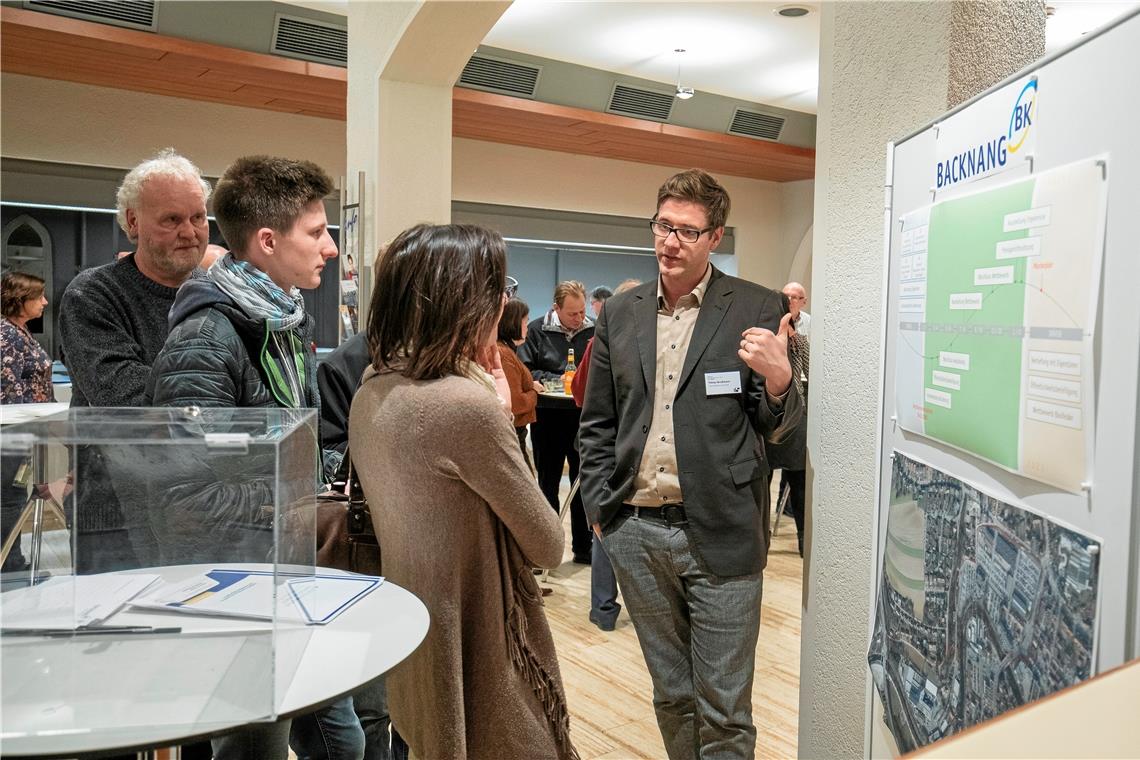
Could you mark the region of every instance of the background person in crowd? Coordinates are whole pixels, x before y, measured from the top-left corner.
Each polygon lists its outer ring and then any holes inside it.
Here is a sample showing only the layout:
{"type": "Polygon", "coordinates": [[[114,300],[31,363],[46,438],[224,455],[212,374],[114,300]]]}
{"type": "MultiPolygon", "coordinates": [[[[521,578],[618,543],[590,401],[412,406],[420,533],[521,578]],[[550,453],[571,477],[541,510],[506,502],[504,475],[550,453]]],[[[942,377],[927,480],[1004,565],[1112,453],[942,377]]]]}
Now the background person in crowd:
{"type": "MultiPolygon", "coordinates": [[[[802,558],[803,552],[806,500],[806,420],[795,433],[777,444],[767,444],[767,450],[770,467],[780,469],[780,481],[779,492],[781,500],[787,489],[788,499],[784,512],[793,518],[797,531],[798,551],[802,558]]],[[[805,402],[808,394],[808,376],[810,364],[810,346],[807,332],[810,328],[810,315],[801,309],[806,301],[806,293],[802,285],[790,281],[781,291],[788,297],[793,329],[789,337],[789,356],[793,372],[793,378],[805,402]]]]}
{"type": "MultiPolygon", "coordinates": [[[[806,481],[806,405],[810,356],[809,340],[793,330],[788,336],[789,357],[794,383],[805,401],[804,408],[804,421],[779,442],[766,442],[766,453],[770,469],[779,468],[781,475],[779,492],[781,501],[787,488],[788,498],[784,513],[793,518],[797,531],[798,552],[802,558],[803,554],[806,501],[805,497],[806,481]]],[[[769,470],[769,483],[772,474],[769,470]]]]}
{"type": "Polygon", "coordinates": [[[576,758],[556,654],[532,566],[555,567],[562,557],[564,535],[524,462],[510,418],[509,389],[492,379],[501,370],[495,330],[505,303],[506,250],[500,235],[472,225],[418,226],[400,234],[378,258],[367,334],[374,361],[353,401],[349,430],[350,446],[381,544],[385,577],[414,593],[427,607],[433,623],[422,645],[388,675],[390,713],[416,758],[576,758]]]}
{"type": "MultiPolygon", "coordinates": [[[[320,434],[326,482],[333,483],[343,468],[343,459],[348,447],[348,423],[352,400],[360,384],[362,376],[371,361],[365,333],[357,333],[325,357],[316,368],[321,409],[320,434]]],[[[391,725],[387,696],[386,677],[382,676],[353,694],[353,707],[365,735],[364,760],[407,760],[408,748],[395,726],[391,725]]]]}
{"type": "MultiPolygon", "coordinates": [[[[180,285],[190,277],[202,258],[208,239],[206,203],[211,189],[195,165],[169,148],[127,172],[116,198],[118,222],[137,251],[111,263],[82,271],[67,285],[59,309],[61,342],[72,382],[71,407],[143,407],[146,386],[153,362],[168,336],[167,317],[180,285]]],[[[141,516],[130,513],[130,527],[108,475],[103,450],[91,445],[77,451],[75,486],[76,573],[93,573],[141,566],[127,532],[141,516]]]]}
{"type": "Polygon", "coordinates": [[[800,422],[801,400],[791,381],[786,335],[789,321],[781,294],[717,271],[708,260],[722,238],[730,204],[727,192],[711,175],[695,168],[670,177],[658,191],[656,212],[651,222],[660,279],[609,299],[599,320],[582,418],[583,490],[592,521],[609,554],[654,685],[654,707],[668,755],[673,760],[698,757],[753,758],[756,737],[750,708],[769,520],[768,488],[761,438],[780,438],[800,422]]]}
{"type": "Polygon", "coordinates": [[[498,324],[497,345],[503,370],[511,390],[511,408],[515,427],[521,449],[528,466],[531,465],[526,445],[527,425],[535,421],[538,394],[543,388],[542,384],[534,380],[529,371],[516,355],[517,347],[523,343],[527,335],[529,311],[528,305],[520,299],[511,297],[504,307],[503,314],[498,324]]]}
{"type": "MultiPolygon", "coordinates": [[[[37,276],[17,271],[3,273],[0,285],[0,302],[2,313],[0,330],[0,404],[44,403],[55,401],[51,377],[52,360],[27,328],[27,321],[39,318],[48,302],[44,294],[46,282],[37,276]]],[[[0,546],[5,542],[17,523],[27,500],[27,485],[18,475],[27,460],[24,456],[5,456],[0,471],[0,546]]],[[[28,565],[21,551],[20,538],[18,534],[2,568],[4,572],[22,570],[28,565]]]]}
{"type": "MultiPolygon", "coordinates": [[[[581,357],[594,331],[594,324],[586,315],[586,294],[584,285],[576,281],[564,281],[555,287],[553,307],[544,315],[529,323],[526,339],[518,350],[518,357],[527,367],[536,381],[555,380],[560,383],[567,366],[568,351],[573,347],[576,361],[581,357]]],[[[541,395],[538,400],[536,421],[531,425],[531,438],[539,484],[551,507],[557,512],[559,508],[559,489],[564,467],[568,465],[570,482],[577,480],[580,462],[576,443],[581,410],[569,400],[541,395]]],[[[590,564],[592,539],[583,508],[581,494],[576,494],[571,504],[571,522],[573,562],[580,564],[590,564]]]]}
{"type": "Polygon", "coordinates": [[[788,282],[781,291],[788,296],[790,309],[792,316],[792,325],[797,333],[804,338],[810,338],[810,327],[811,315],[802,309],[806,304],[807,297],[805,287],[797,282],[788,282]]]}
{"type": "Polygon", "coordinates": [[[3,273],[0,295],[3,316],[0,327],[0,403],[6,404],[55,402],[51,379],[52,360],[26,327],[28,322],[41,317],[48,301],[45,295],[45,281],[37,276],[17,271],[3,273]]]}
{"type": "MultiPolygon", "coordinates": [[[[614,630],[621,606],[617,601],[617,584],[611,563],[599,536],[593,535],[591,563],[591,606],[588,619],[600,629],[607,632],[614,630]]],[[[572,391],[576,405],[580,408],[583,406],[594,340],[592,336],[585,349],[572,383],[572,391]]],[[[615,294],[623,293],[641,284],[639,280],[627,279],[617,286],[615,294]]]]}
{"type": "Polygon", "coordinates": [[[593,313],[595,320],[599,315],[606,299],[614,294],[607,286],[597,286],[591,292],[590,297],[592,313],[593,313]]]}
{"type": "Polygon", "coordinates": [[[348,421],[352,400],[359,386],[363,373],[371,361],[365,333],[357,333],[345,341],[321,361],[317,368],[317,376],[321,410],[320,433],[325,481],[330,483],[337,479],[348,444],[348,421]]]}
{"type": "MultiPolygon", "coordinates": [[[[594,338],[591,336],[581,357],[577,362],[577,370],[572,383],[572,393],[575,403],[579,408],[583,406],[589,371],[589,364],[594,338]]],[[[641,284],[640,280],[631,278],[623,281],[619,284],[613,294],[623,293],[641,284]]],[[[600,307],[595,314],[600,315],[600,307]]]]}
{"type": "MultiPolygon", "coordinates": [[[[305,311],[301,290],[319,287],[324,266],[338,254],[328,228],[322,199],[334,191],[332,179],[312,162],[262,156],[238,158],[219,179],[214,202],[216,220],[232,252],[211,267],[204,278],[187,282],[179,291],[170,315],[171,332],[154,363],[147,396],[155,406],[252,407],[309,408],[319,406],[312,346],[314,320],[305,311]]],[[[290,744],[300,760],[362,760],[365,738],[348,696],[314,713],[294,719],[250,726],[212,741],[215,760],[286,760],[290,744]]],[[[234,499],[229,505],[198,509],[191,502],[178,505],[180,514],[169,517],[189,527],[183,551],[204,556],[214,542],[245,561],[232,535],[245,524],[255,525],[262,500],[244,504],[234,499]],[[195,541],[202,551],[192,550],[195,541]]],[[[246,490],[258,491],[258,483],[250,482],[246,490]]],[[[316,489],[316,471],[309,485],[316,489]]]]}

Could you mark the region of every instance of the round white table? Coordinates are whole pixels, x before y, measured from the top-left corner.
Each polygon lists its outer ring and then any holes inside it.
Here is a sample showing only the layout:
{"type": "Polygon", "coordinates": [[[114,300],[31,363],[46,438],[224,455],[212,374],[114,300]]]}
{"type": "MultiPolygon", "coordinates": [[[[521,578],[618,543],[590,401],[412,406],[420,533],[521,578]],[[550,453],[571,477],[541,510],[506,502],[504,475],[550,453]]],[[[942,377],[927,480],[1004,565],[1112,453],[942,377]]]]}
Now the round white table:
{"type": "MultiPolygon", "coordinates": [[[[324,626],[285,623],[124,608],[104,624],[181,628],[181,633],[106,634],[56,638],[4,636],[1,649],[3,674],[0,740],[4,756],[73,757],[87,753],[163,746],[216,735],[276,713],[278,718],[302,714],[354,691],[386,672],[417,649],[428,631],[429,617],[426,607],[411,593],[386,581],[324,626]]],[[[129,571],[161,574],[163,581],[174,582],[215,568],[272,569],[270,565],[235,564],[189,565],[129,571]]],[[[320,573],[341,572],[321,568],[320,573]]]]}

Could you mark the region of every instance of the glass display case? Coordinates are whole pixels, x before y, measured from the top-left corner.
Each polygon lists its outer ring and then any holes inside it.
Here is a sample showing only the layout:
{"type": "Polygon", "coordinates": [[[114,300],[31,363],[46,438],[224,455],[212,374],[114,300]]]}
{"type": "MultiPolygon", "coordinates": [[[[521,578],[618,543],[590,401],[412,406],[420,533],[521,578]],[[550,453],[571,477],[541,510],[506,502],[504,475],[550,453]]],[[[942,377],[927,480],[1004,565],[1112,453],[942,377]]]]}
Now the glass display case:
{"type": "Polygon", "coordinates": [[[101,746],[142,746],[152,737],[208,735],[228,727],[276,718],[325,600],[314,598],[316,501],[319,484],[318,416],[314,410],[260,409],[73,409],[41,419],[4,426],[1,441],[4,572],[0,576],[0,619],[3,674],[0,737],[6,753],[34,754],[34,737],[65,732],[104,734],[101,746]]]}

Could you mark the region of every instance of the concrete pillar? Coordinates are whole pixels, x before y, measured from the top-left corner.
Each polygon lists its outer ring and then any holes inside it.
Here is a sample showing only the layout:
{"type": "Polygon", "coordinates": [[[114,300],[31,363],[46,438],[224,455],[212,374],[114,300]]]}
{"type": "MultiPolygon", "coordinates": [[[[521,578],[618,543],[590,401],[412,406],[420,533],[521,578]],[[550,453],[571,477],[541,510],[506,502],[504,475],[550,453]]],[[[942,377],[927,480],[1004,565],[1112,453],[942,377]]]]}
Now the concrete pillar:
{"type": "Polygon", "coordinates": [[[406,228],[420,222],[441,223],[450,222],[452,133],[451,112],[452,87],[479,43],[511,2],[348,2],[349,60],[347,139],[347,185],[355,190],[358,171],[365,171],[364,234],[360,241],[360,328],[364,329],[371,281],[371,266],[379,246],[406,228]]]}
{"type": "Polygon", "coordinates": [[[1043,38],[1044,14],[1029,14],[1026,3],[835,2],[821,4],[820,77],[812,283],[812,373],[809,406],[809,551],[805,572],[802,632],[799,755],[806,758],[850,758],[866,756],[870,689],[866,660],[872,583],[872,536],[877,505],[875,487],[881,346],[885,146],[948,110],[948,92],[964,100],[1041,55],[1037,39],[1043,38]],[[1030,52],[1021,47],[1026,39],[1034,45],[1030,52]]]}
{"type": "Polygon", "coordinates": [[[976,0],[952,3],[949,55],[948,107],[953,108],[1043,56],[1045,52],[1045,4],[1040,0],[976,0]]]}

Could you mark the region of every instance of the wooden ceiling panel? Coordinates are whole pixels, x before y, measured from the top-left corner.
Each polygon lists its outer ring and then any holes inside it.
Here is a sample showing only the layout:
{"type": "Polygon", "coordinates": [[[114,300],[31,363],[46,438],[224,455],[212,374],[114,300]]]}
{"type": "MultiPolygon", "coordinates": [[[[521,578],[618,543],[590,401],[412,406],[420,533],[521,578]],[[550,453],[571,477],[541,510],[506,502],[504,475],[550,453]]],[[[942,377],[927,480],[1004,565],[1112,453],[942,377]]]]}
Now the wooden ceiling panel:
{"type": "Polygon", "coordinates": [[[717,133],[515,98],[472,90],[456,89],[453,96],[453,131],[457,136],[662,165],[696,165],[727,174],[776,181],[807,179],[814,176],[814,150],[738,136],[717,133]]]}
{"type": "Polygon", "coordinates": [[[0,60],[4,71],[48,78],[206,101],[344,120],[346,116],[347,76],[345,69],[109,26],[3,6],[0,10],[3,44],[0,60]],[[301,102],[312,96],[315,102],[301,102]]]}
{"type": "MultiPolygon", "coordinates": [[[[262,54],[3,6],[0,10],[0,67],[7,72],[190,99],[341,120],[346,120],[347,72],[343,68],[262,54]]],[[[781,182],[814,177],[815,150],[810,149],[460,88],[453,89],[453,134],[459,137],[667,166],[700,166],[718,173],[781,182]]]]}

